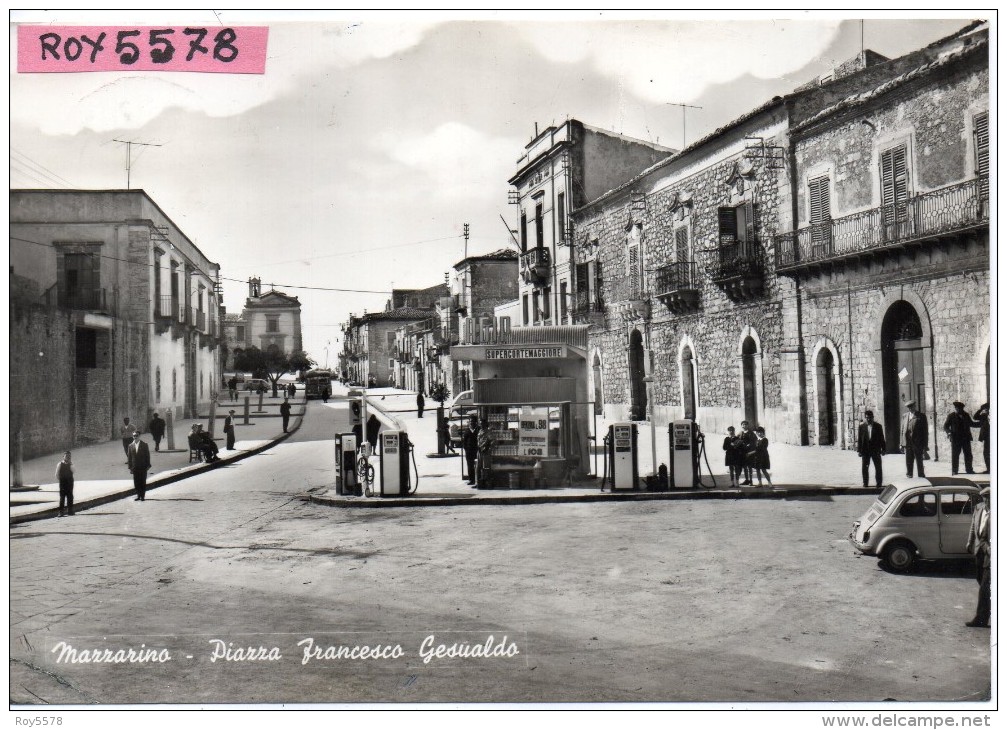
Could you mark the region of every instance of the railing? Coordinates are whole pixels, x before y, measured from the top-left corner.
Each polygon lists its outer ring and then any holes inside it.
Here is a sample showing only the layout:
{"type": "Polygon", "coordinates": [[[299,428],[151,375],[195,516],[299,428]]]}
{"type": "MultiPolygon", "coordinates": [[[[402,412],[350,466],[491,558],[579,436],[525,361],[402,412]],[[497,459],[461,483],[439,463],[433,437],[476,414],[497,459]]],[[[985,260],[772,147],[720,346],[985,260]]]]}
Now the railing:
{"type": "Polygon", "coordinates": [[[671,263],[656,270],[654,291],[657,296],[683,290],[693,290],[698,289],[698,268],[695,261],[671,263]]]}
{"type": "Polygon", "coordinates": [[[756,241],[738,241],[733,243],[723,243],[718,247],[716,260],[713,273],[714,280],[724,280],[739,277],[748,277],[761,276],[764,271],[764,265],[765,259],[763,247],[756,241]]]}
{"type": "Polygon", "coordinates": [[[62,308],[80,310],[110,311],[111,306],[114,302],[114,297],[110,296],[105,289],[64,290],[59,290],[58,299],[58,306],[62,308]]]}
{"type": "Polygon", "coordinates": [[[551,264],[551,257],[549,249],[545,247],[536,247],[521,254],[520,261],[520,269],[526,280],[533,279],[541,280],[548,277],[551,264]]]}
{"type": "Polygon", "coordinates": [[[156,313],[158,316],[170,318],[174,318],[174,314],[177,309],[176,299],[169,295],[161,295],[157,301],[158,307],[156,313]]]}
{"type": "Polygon", "coordinates": [[[782,269],[854,254],[864,253],[911,241],[954,232],[989,222],[988,178],[984,176],[963,183],[919,195],[899,203],[887,205],[813,225],[774,238],[777,269],[782,269]]]}
{"type": "Polygon", "coordinates": [[[573,293],[572,312],[575,315],[579,315],[600,312],[604,312],[604,304],[598,296],[592,297],[590,291],[578,291],[573,293]]]}

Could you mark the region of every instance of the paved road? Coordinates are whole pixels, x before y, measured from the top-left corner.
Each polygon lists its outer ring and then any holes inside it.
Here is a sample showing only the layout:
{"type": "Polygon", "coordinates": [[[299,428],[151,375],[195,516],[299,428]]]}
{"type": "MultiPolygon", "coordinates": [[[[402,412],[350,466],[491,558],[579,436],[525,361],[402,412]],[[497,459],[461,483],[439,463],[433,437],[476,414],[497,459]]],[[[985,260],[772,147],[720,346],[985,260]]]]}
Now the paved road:
{"type": "Polygon", "coordinates": [[[976,581],[953,565],[903,577],[883,572],[874,559],[858,557],[844,540],[850,524],[865,508],[864,497],[814,500],[455,507],[412,509],[342,510],[307,503],[303,494],[332,483],[332,432],[345,429],[344,404],[315,402],[296,437],[260,455],[153,492],[144,503],[124,501],[66,518],[11,528],[11,700],[15,703],[153,703],[405,701],[693,701],[978,700],[989,693],[989,632],[964,628],[974,606],[976,581]],[[429,657],[437,646],[485,647],[488,640],[493,658],[429,657]],[[171,660],[124,663],[81,662],[83,658],[113,661],[129,648],[171,660]],[[337,648],[365,647],[381,657],[347,659],[337,648]],[[65,647],[101,653],[56,661],[65,647]],[[318,652],[302,662],[308,639],[318,652]]]}

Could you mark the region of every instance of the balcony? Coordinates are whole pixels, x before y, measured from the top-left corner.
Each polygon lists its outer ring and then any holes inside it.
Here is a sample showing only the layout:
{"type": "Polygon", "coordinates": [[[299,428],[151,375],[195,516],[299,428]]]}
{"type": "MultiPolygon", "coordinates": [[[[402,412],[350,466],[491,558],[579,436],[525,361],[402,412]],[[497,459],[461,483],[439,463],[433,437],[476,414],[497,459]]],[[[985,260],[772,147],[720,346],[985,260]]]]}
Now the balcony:
{"type": "Polygon", "coordinates": [[[536,247],[520,255],[520,269],[522,280],[527,284],[539,285],[547,283],[549,279],[551,264],[551,257],[549,249],[544,247],[536,247]]]}
{"type": "Polygon", "coordinates": [[[655,295],[672,313],[682,314],[698,310],[700,305],[698,268],[696,262],[689,261],[670,264],[657,269],[655,279],[655,295]]]}
{"type": "Polygon", "coordinates": [[[926,243],[946,239],[989,224],[989,178],[984,176],[963,183],[922,194],[893,205],[887,205],[813,225],[774,238],[777,273],[790,274],[830,267],[848,261],[906,249],[926,243]]]}
{"type": "Polygon", "coordinates": [[[91,311],[112,314],[115,308],[115,300],[114,293],[105,289],[97,288],[93,289],[75,289],[71,290],[63,289],[58,291],[57,298],[57,307],[64,309],[91,311]]]}
{"type": "Polygon", "coordinates": [[[572,300],[571,315],[578,321],[590,320],[604,313],[605,307],[600,295],[594,294],[592,297],[592,292],[588,291],[578,291],[573,293],[572,300]]]}
{"type": "Polygon", "coordinates": [[[721,243],[716,252],[716,258],[711,272],[713,281],[723,290],[732,301],[738,302],[749,301],[762,295],[764,286],[765,258],[764,249],[758,241],[731,241],[721,243]]]}

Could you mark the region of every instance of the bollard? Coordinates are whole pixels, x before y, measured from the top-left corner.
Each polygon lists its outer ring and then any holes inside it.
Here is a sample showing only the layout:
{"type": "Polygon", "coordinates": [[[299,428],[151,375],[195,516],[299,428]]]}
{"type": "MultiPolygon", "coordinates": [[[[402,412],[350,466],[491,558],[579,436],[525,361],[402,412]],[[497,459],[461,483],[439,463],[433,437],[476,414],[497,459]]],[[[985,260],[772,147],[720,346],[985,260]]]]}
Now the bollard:
{"type": "Polygon", "coordinates": [[[260,389],[259,393],[259,397],[258,406],[257,412],[263,412],[263,400],[264,394],[260,389]]]}
{"type": "Polygon", "coordinates": [[[13,436],[12,450],[11,455],[11,488],[19,488],[23,487],[23,482],[22,467],[23,463],[22,458],[22,433],[19,428],[13,436]]]}
{"type": "Polygon", "coordinates": [[[167,451],[175,451],[174,437],[173,414],[173,408],[167,408],[165,416],[166,425],[167,447],[167,451]]]}
{"type": "Polygon", "coordinates": [[[249,425],[250,398],[247,394],[244,398],[244,425],[249,425]]]}
{"type": "Polygon", "coordinates": [[[217,394],[212,392],[209,410],[209,416],[207,430],[211,439],[213,439],[215,435],[215,421],[217,401],[217,394]]]}

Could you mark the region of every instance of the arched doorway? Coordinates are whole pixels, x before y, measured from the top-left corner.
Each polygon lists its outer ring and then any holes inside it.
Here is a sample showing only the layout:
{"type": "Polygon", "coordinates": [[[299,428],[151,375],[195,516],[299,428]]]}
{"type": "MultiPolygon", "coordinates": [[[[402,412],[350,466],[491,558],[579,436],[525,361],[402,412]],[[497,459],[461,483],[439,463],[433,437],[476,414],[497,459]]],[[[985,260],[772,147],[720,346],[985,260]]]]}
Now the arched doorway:
{"type": "Polygon", "coordinates": [[[682,381],[683,409],[683,418],[696,420],[697,404],[695,369],[695,360],[691,346],[687,345],[682,350],[680,365],[682,381]]]}
{"type": "Polygon", "coordinates": [[[818,445],[835,445],[838,432],[835,385],[835,359],[830,349],[822,347],[819,351],[815,364],[817,389],[818,445]]]}
{"type": "Polygon", "coordinates": [[[593,375],[593,387],[594,411],[596,415],[603,415],[603,398],[602,375],[600,356],[596,353],[594,356],[592,365],[593,375]]]}
{"type": "Polygon", "coordinates": [[[631,399],[631,420],[645,420],[647,411],[647,400],[646,385],[644,381],[645,373],[643,339],[639,330],[635,330],[630,334],[629,360],[631,399]]]}
{"type": "Polygon", "coordinates": [[[757,351],[757,345],[753,337],[749,336],[744,339],[742,346],[742,379],[744,418],[748,422],[753,430],[758,424],[757,379],[756,365],[757,351]]]}
{"type": "Polygon", "coordinates": [[[918,313],[909,302],[901,300],[892,304],[884,316],[881,329],[883,387],[887,444],[889,452],[898,451],[900,437],[898,425],[906,402],[914,400],[921,411],[926,409],[925,365],[922,326],[918,313]]]}

